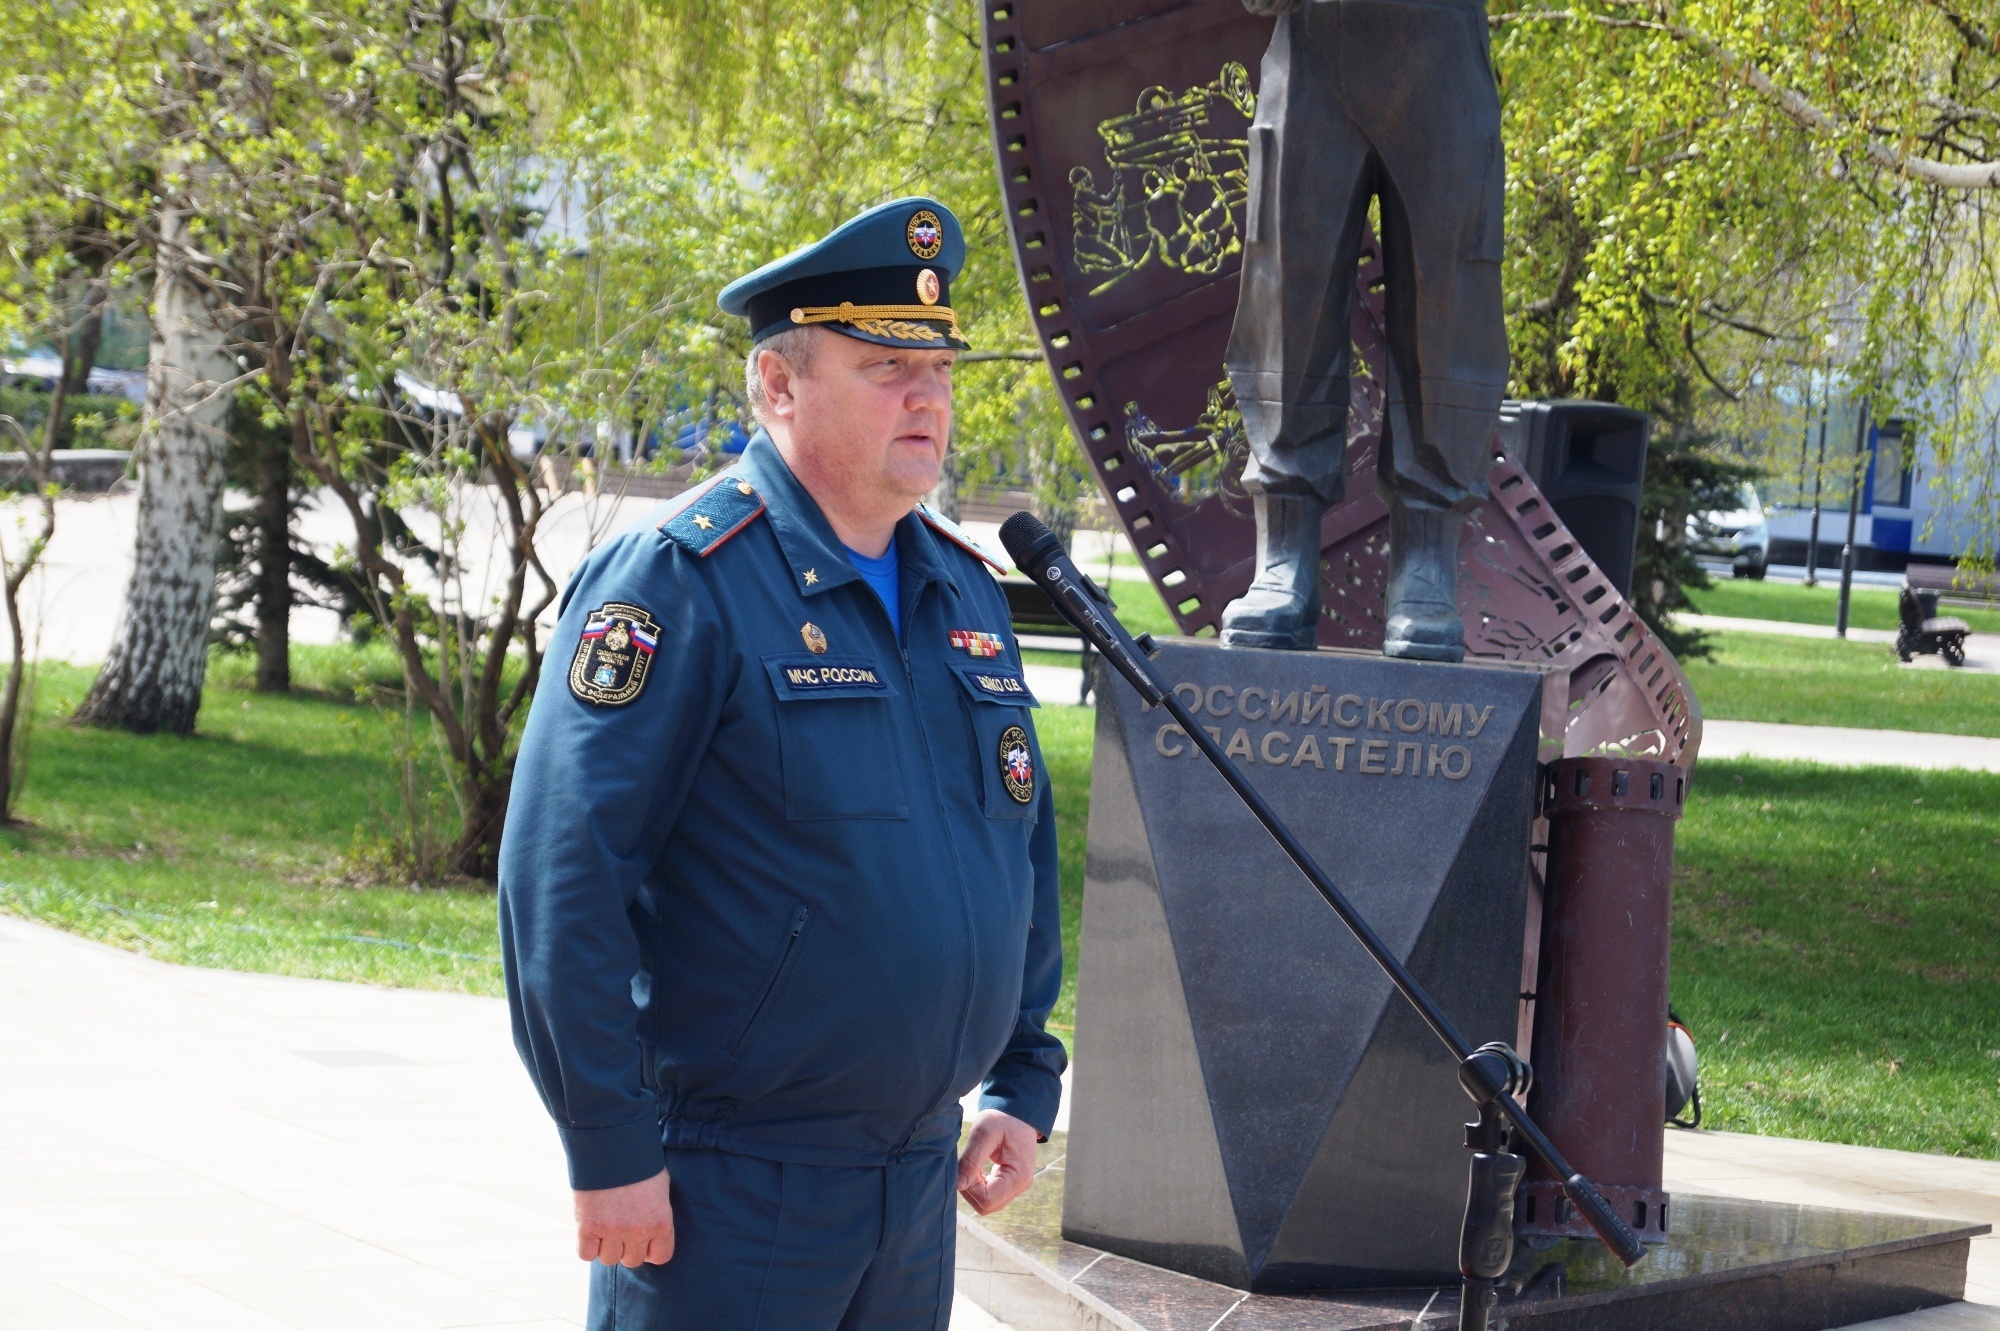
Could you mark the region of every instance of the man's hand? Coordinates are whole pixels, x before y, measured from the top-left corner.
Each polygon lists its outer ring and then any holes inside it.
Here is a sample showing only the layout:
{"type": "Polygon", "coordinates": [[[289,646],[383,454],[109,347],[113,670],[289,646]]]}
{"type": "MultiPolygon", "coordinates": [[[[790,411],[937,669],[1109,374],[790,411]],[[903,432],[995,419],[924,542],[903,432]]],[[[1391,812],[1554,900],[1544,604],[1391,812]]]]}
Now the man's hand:
{"type": "Polygon", "coordinates": [[[998,1110],[985,1110],[976,1117],[958,1167],[958,1190],[980,1215],[995,1214],[1028,1190],[1035,1176],[1037,1131],[1029,1125],[998,1110]]]}
{"type": "Polygon", "coordinates": [[[581,1190],[574,1192],[580,1259],[634,1268],[642,1264],[664,1264],[672,1257],[675,1245],[674,1226],[669,1197],[669,1175],[664,1168],[655,1177],[633,1184],[602,1190],[581,1190]]]}

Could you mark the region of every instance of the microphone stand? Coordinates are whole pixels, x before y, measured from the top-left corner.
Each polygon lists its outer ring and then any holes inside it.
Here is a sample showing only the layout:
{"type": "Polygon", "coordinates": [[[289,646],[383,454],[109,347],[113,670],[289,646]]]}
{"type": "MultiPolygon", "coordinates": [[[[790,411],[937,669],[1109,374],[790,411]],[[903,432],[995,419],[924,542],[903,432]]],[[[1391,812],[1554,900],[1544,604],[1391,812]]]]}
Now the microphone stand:
{"type": "Polygon", "coordinates": [[[1553,1172],[1567,1197],[1611,1251],[1629,1268],[1644,1258],[1644,1247],[1591,1182],[1572,1168],[1519,1102],[1532,1084],[1532,1070],[1506,1042],[1493,1042],[1474,1048],[1280,818],[1152,668],[1150,634],[1135,640],[1111,612],[1109,599],[1077,570],[1055,537],[1032,515],[1022,511],[1004,522],[1000,537],[1019,569],[1044,589],[1057,609],[1149,705],[1163,707],[1241,799],[1459,1063],[1458,1082],[1478,1108],[1478,1121],[1467,1124],[1466,1146],[1471,1152],[1468,1203],[1460,1238],[1460,1331],[1485,1331],[1500,1282],[1512,1260],[1514,1196],[1527,1162],[1508,1148],[1518,1139],[1553,1172]]]}

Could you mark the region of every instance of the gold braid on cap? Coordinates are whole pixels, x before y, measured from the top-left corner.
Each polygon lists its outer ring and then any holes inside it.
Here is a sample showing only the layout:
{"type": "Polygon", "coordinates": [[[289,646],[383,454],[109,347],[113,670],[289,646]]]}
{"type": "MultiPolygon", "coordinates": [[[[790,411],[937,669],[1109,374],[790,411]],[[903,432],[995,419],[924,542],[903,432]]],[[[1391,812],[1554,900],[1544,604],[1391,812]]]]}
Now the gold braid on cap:
{"type": "Polygon", "coordinates": [[[850,301],[835,306],[793,308],[790,318],[793,324],[800,326],[832,322],[847,323],[866,333],[906,340],[927,341],[943,340],[947,336],[923,321],[941,322],[949,327],[951,336],[963,340],[954,310],[948,307],[931,305],[857,305],[850,301]]]}

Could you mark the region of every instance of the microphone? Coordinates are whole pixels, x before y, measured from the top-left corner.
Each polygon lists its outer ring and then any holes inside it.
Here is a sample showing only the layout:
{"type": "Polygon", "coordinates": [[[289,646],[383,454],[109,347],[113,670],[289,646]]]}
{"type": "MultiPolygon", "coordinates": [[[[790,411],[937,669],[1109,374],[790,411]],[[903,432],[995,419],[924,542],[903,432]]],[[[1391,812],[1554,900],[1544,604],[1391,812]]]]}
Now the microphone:
{"type": "Polygon", "coordinates": [[[1103,593],[1079,571],[1052,532],[1030,512],[1019,511],[1002,523],[999,538],[1019,570],[1043,588],[1057,609],[1134,688],[1150,706],[1163,703],[1167,691],[1136,642],[1115,617],[1103,593]]]}

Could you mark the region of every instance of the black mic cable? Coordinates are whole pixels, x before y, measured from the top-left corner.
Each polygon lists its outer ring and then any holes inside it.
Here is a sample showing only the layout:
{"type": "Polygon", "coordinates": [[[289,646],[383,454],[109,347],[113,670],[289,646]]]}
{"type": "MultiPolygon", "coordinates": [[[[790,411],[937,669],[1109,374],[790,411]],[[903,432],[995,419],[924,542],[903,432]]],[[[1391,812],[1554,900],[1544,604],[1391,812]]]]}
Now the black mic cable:
{"type": "Polygon", "coordinates": [[[1244,802],[1432,1030],[1460,1062],[1460,1083],[1477,1104],[1494,1107],[1562,1183],[1564,1192],[1606,1244],[1629,1267],[1645,1257],[1643,1245],[1589,1180],[1574,1170],[1513,1096],[1526,1091],[1524,1063],[1505,1045],[1474,1048],[1318,864],[1311,854],[1153,669],[1147,653],[1114,616],[1106,599],[1075,565],[1056,538],[1038,518],[1022,510],[1001,524],[1000,539],[1019,569],[1047,592],[1059,612],[1125,677],[1148,704],[1164,707],[1244,802]]]}

